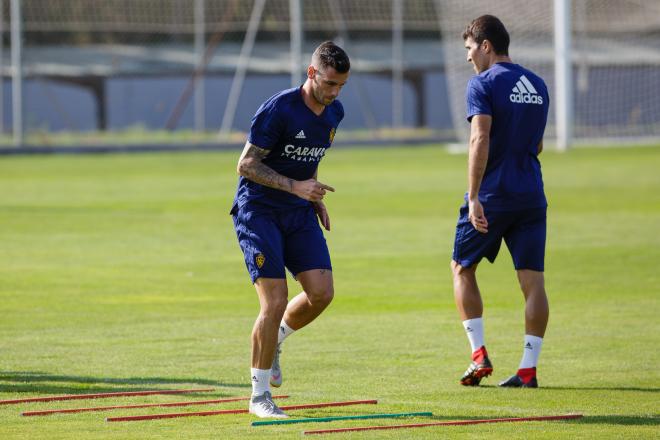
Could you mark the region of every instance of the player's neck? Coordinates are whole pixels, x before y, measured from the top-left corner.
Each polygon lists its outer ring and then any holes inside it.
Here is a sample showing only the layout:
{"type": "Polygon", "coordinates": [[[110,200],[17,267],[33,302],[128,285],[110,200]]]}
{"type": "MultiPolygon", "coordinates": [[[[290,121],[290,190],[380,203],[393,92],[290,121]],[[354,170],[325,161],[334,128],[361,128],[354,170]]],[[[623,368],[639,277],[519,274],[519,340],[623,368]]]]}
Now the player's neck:
{"type": "Polygon", "coordinates": [[[498,63],[512,63],[512,62],[511,58],[507,55],[495,55],[491,58],[490,63],[491,64],[487,67],[489,68],[498,63]]]}
{"type": "Polygon", "coordinates": [[[306,106],[313,112],[318,116],[322,114],[325,108],[325,105],[321,104],[314,98],[312,90],[312,86],[309,79],[302,85],[301,91],[302,97],[306,106]]]}

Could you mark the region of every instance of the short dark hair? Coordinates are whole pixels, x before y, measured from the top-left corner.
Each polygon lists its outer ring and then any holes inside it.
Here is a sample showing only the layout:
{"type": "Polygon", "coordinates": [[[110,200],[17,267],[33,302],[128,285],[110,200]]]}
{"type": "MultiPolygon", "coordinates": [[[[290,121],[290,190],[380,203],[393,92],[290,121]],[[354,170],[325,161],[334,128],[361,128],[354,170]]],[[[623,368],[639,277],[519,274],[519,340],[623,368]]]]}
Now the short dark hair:
{"type": "Polygon", "coordinates": [[[464,41],[471,37],[477,44],[481,44],[484,40],[488,40],[492,44],[494,51],[497,55],[508,55],[508,49],[510,41],[509,35],[503,23],[496,17],[492,15],[483,15],[473,20],[462,34],[464,41]]]}
{"type": "Polygon", "coordinates": [[[350,61],[348,56],[344,50],[331,41],[325,41],[318,46],[313,53],[312,60],[319,62],[319,67],[332,67],[339,73],[347,73],[350,69],[350,61]]]}

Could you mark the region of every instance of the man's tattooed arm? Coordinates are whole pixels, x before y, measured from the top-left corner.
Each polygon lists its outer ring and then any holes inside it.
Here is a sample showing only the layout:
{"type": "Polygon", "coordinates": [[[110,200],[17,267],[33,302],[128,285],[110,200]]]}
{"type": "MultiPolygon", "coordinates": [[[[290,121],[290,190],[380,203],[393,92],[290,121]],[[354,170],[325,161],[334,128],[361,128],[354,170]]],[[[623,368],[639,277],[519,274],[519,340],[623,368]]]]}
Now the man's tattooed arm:
{"type": "Polygon", "coordinates": [[[261,162],[268,155],[269,151],[247,142],[238,162],[237,171],[239,174],[250,180],[265,186],[293,193],[294,187],[294,180],[278,173],[266,165],[261,162]]]}

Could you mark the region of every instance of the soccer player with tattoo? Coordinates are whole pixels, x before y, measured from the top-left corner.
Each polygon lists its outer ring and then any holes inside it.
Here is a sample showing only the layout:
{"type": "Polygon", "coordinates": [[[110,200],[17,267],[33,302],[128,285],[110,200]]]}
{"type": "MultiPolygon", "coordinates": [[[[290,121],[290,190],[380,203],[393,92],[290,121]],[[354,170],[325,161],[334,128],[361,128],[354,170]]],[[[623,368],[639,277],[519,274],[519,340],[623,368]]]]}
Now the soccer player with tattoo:
{"type": "Polygon", "coordinates": [[[462,385],[475,386],[493,371],[484,342],[483,305],[476,277],[477,265],[484,256],[494,263],[503,239],[509,249],[525,301],[525,331],[522,360],[516,373],[498,385],[505,387],[537,388],[536,367],[549,315],[549,307],[544,285],[544,260],[546,236],[546,200],[538,156],[543,148],[543,137],[548,115],[549,98],[545,83],[539,76],[512,61],[508,54],[509,34],[500,20],[492,15],[484,15],[472,21],[463,34],[467,57],[477,74],[470,79],[467,88],[467,119],[471,125],[468,161],[468,188],[456,228],[452,266],[455,301],[472,349],[472,362],[460,381],[462,385]]]}
{"type": "Polygon", "coordinates": [[[332,268],[327,244],[319,224],[330,231],[330,218],[323,201],[325,195],[334,188],[318,181],[318,165],[332,143],[337,128],[344,116],[343,106],[335,99],[349,78],[350,62],[344,50],[331,42],[323,42],[313,53],[306,80],[301,87],[284,90],[265,101],[253,117],[249,137],[238,162],[239,182],[231,213],[249,274],[259,296],[260,312],[253,327],[251,368],[252,392],[249,411],[259,417],[288,417],[272,401],[270,385],[278,387],[283,383],[279,360],[282,344],[286,338],[318,317],[332,300],[334,295],[332,268]],[[285,269],[289,270],[304,290],[289,301],[285,269]]]}

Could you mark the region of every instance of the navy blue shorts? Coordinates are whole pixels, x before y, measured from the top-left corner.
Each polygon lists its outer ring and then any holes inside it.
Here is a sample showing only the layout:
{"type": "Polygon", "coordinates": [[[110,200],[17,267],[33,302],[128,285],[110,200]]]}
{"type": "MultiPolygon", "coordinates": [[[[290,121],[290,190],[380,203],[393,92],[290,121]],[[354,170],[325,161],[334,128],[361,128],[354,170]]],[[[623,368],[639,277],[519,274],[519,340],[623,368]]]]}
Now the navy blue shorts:
{"type": "Polygon", "coordinates": [[[232,215],[239,243],[244,255],[246,265],[253,283],[260,277],[269,278],[286,278],[285,267],[295,276],[301,272],[314,269],[325,269],[332,270],[328,248],[312,205],[305,207],[281,211],[261,212],[244,211],[240,209],[232,215]]]}
{"type": "Polygon", "coordinates": [[[470,222],[468,218],[468,208],[465,204],[460,210],[456,231],[453,255],[453,260],[466,268],[478,263],[484,256],[492,263],[496,260],[503,238],[509,250],[516,270],[527,269],[544,272],[544,262],[546,235],[546,207],[512,211],[485,211],[485,215],[488,222],[488,233],[484,234],[477,231],[470,222]]]}

